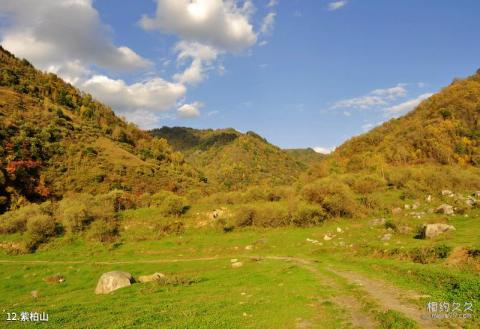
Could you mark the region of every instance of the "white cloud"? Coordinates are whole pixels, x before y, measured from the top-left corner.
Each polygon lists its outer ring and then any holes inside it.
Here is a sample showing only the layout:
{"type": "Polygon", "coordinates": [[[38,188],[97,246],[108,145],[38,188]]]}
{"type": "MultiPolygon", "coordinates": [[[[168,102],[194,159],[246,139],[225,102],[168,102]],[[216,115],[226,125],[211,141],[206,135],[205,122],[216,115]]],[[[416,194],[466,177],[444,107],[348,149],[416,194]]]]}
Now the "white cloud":
{"type": "Polygon", "coordinates": [[[415,98],[394,106],[389,107],[385,109],[384,110],[386,116],[391,117],[397,117],[410,111],[417,107],[422,101],[432,96],[434,94],[432,93],[425,93],[415,98]]]}
{"type": "Polygon", "coordinates": [[[67,0],[63,1],[49,0],[36,1],[22,0],[1,0],[0,5],[0,15],[8,16],[7,24],[2,24],[0,32],[2,45],[19,57],[26,57],[35,65],[43,69],[54,66],[58,72],[69,72],[68,64],[74,63],[77,67],[82,65],[86,69],[92,64],[111,70],[132,70],[150,67],[151,62],[143,58],[128,47],[122,46],[118,47],[113,44],[110,37],[109,28],[102,23],[97,12],[92,5],[91,0],[67,0]]]}
{"type": "Polygon", "coordinates": [[[134,112],[137,110],[156,112],[162,112],[167,111],[171,108],[185,95],[186,89],[182,84],[174,83],[166,81],[160,78],[156,78],[128,85],[124,81],[119,79],[115,80],[103,75],[95,75],[82,84],[83,89],[93,94],[95,97],[111,106],[114,109],[121,112],[134,112]]]}
{"type": "Polygon", "coordinates": [[[277,5],[279,1],[277,0],[270,0],[267,5],[267,7],[271,8],[276,6],[277,5]]]}
{"type": "Polygon", "coordinates": [[[192,84],[196,84],[204,80],[207,71],[212,70],[212,63],[218,56],[221,52],[212,47],[195,42],[180,41],[175,47],[175,51],[178,53],[177,60],[181,64],[191,59],[190,65],[181,73],[174,75],[175,80],[181,83],[192,84]]]}
{"type": "Polygon", "coordinates": [[[313,150],[318,153],[325,154],[329,154],[333,151],[332,148],[328,148],[317,146],[318,147],[314,147],[313,150]]]}
{"type": "Polygon", "coordinates": [[[140,25],[147,30],[159,30],[179,36],[184,40],[197,42],[211,46],[219,49],[237,52],[246,49],[256,43],[257,36],[250,21],[254,10],[253,3],[249,0],[243,1],[243,6],[239,7],[234,0],[156,0],[157,4],[156,16],[152,17],[144,15],[140,21],[140,25]]]}
{"type": "Polygon", "coordinates": [[[200,116],[200,108],[203,107],[203,104],[199,102],[195,102],[191,104],[184,104],[177,109],[177,116],[180,118],[186,119],[198,117],[200,116]]]}
{"type": "Polygon", "coordinates": [[[130,122],[133,122],[143,129],[152,129],[158,127],[159,118],[156,114],[150,111],[146,110],[139,109],[131,112],[128,112],[124,114],[125,118],[130,122]]]}
{"type": "Polygon", "coordinates": [[[404,97],[407,93],[406,84],[400,83],[393,87],[381,89],[376,89],[363,96],[342,100],[338,101],[334,103],[333,108],[354,108],[367,109],[375,107],[388,105],[388,103],[394,101],[399,98],[404,97]]]}
{"type": "Polygon", "coordinates": [[[272,12],[270,13],[268,13],[264,18],[262,24],[260,28],[260,33],[263,34],[270,34],[273,30],[274,25],[275,21],[276,13],[272,12]]]}
{"type": "Polygon", "coordinates": [[[347,2],[346,0],[343,0],[339,1],[335,1],[328,4],[328,9],[331,11],[335,11],[343,7],[347,4],[347,2]]]}

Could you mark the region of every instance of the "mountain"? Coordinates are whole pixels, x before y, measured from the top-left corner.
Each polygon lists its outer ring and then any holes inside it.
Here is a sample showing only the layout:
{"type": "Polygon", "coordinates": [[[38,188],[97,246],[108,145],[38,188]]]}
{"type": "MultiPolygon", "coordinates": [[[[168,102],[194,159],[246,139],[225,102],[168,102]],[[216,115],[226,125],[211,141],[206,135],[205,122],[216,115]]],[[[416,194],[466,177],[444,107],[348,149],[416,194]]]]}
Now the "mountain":
{"type": "Polygon", "coordinates": [[[317,163],[322,160],[327,156],[325,155],[317,152],[311,148],[299,148],[295,149],[284,149],[284,151],[288,153],[291,157],[298,161],[308,165],[312,165],[317,163]]]}
{"type": "Polygon", "coordinates": [[[417,108],[403,117],[389,121],[367,133],[351,139],[336,149],[332,157],[344,164],[351,169],[361,169],[366,162],[377,161],[396,166],[420,164],[465,165],[480,166],[480,69],[476,74],[465,79],[458,79],[442,90],[421,103],[417,108]]]}
{"type": "Polygon", "coordinates": [[[287,152],[269,143],[265,139],[253,132],[241,133],[233,129],[202,130],[180,127],[165,127],[150,131],[154,136],[165,138],[176,151],[181,151],[185,156],[185,160],[193,166],[203,172],[205,179],[227,190],[237,190],[252,185],[266,185],[273,186],[293,183],[307,167],[307,165],[287,152]]]}
{"type": "Polygon", "coordinates": [[[59,199],[67,191],[97,193],[104,193],[114,189],[122,189],[137,194],[165,189],[181,193],[189,188],[202,186],[198,172],[185,162],[182,154],[173,150],[164,139],[154,137],[117,117],[110,108],[96,101],[88,94],[84,93],[50,73],[44,73],[37,70],[26,60],[19,60],[0,46],[0,212],[10,207],[16,207],[26,201],[41,201],[47,199],[59,199]]]}

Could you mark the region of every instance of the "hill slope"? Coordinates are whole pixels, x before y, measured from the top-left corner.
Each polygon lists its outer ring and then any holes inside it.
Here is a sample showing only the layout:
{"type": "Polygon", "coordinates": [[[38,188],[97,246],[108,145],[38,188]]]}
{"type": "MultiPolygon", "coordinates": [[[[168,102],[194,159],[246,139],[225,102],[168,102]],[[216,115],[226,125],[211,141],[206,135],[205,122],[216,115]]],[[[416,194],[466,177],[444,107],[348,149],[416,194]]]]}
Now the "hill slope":
{"type": "Polygon", "coordinates": [[[41,73],[25,60],[19,60],[0,46],[0,213],[9,207],[15,207],[26,199],[30,201],[39,201],[51,198],[60,198],[66,191],[101,193],[114,189],[124,189],[137,194],[167,189],[180,192],[189,187],[200,184],[198,173],[185,163],[181,154],[173,150],[164,139],[155,138],[118,118],[110,108],[92,99],[89,94],[83,93],[52,74],[41,73]]]}
{"type": "Polygon", "coordinates": [[[361,169],[366,162],[375,160],[394,165],[419,164],[468,164],[476,166],[480,166],[480,72],[463,80],[457,80],[443,90],[424,101],[413,111],[401,118],[392,120],[363,135],[353,138],[337,148],[332,156],[346,164],[351,169],[361,169]]]}
{"type": "Polygon", "coordinates": [[[253,132],[241,133],[233,129],[210,130],[199,130],[190,128],[176,127],[172,128],[165,127],[151,131],[154,136],[165,138],[172,146],[176,150],[183,152],[186,160],[196,168],[202,171],[207,179],[229,190],[236,190],[246,186],[262,184],[275,185],[289,184],[295,181],[301,172],[306,169],[306,165],[295,159],[286,152],[268,142],[263,138],[253,132]]]}

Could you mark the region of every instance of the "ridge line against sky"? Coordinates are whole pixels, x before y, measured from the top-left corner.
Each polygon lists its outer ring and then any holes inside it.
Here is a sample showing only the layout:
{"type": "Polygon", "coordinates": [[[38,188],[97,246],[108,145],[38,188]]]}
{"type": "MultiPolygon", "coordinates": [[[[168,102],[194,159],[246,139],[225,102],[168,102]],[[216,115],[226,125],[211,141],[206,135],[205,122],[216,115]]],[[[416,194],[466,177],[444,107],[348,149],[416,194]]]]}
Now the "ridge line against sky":
{"type": "Polygon", "coordinates": [[[433,0],[396,2],[345,0],[340,1],[324,0],[259,1],[249,0],[124,0],[120,6],[115,0],[3,0],[0,4],[0,36],[2,45],[17,56],[26,58],[39,68],[56,74],[109,105],[119,114],[147,129],[167,125],[187,125],[197,128],[213,128],[232,127],[241,131],[254,130],[281,147],[312,147],[321,152],[327,152],[348,138],[410,111],[426,98],[456,77],[473,73],[478,66],[480,46],[471,41],[480,27],[474,13],[480,11],[480,4],[466,0],[438,2],[433,0]]]}

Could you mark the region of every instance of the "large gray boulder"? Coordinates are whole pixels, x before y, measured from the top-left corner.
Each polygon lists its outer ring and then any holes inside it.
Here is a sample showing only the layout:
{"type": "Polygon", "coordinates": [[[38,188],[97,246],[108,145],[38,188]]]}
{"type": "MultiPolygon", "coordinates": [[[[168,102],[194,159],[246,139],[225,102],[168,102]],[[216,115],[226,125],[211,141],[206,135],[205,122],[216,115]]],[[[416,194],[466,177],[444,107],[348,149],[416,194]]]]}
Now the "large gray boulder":
{"type": "Polygon", "coordinates": [[[448,215],[452,215],[454,214],[454,210],[453,206],[451,206],[447,204],[442,204],[436,209],[436,213],[438,213],[448,215]]]}
{"type": "Polygon", "coordinates": [[[98,282],[95,290],[95,294],[107,294],[113,291],[124,287],[129,286],[134,282],[134,280],[131,274],[126,272],[116,271],[111,272],[103,273],[98,282]]]}
{"type": "Polygon", "coordinates": [[[443,233],[451,230],[455,230],[454,226],[442,223],[437,223],[433,224],[424,224],[422,228],[422,238],[426,239],[430,239],[435,237],[443,233]]]}

